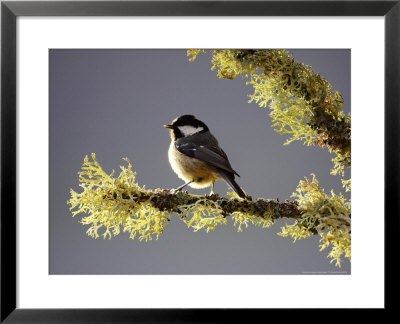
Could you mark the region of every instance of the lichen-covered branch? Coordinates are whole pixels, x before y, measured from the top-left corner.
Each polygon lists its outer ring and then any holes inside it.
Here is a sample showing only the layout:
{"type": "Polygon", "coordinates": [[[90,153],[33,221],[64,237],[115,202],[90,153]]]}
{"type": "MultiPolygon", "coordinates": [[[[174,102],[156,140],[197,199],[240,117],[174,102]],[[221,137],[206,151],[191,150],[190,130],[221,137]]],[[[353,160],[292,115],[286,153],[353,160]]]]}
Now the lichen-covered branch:
{"type": "Polygon", "coordinates": [[[311,228],[321,236],[320,243],[320,251],[332,246],[332,251],[327,255],[340,266],[340,257],[343,253],[347,259],[351,259],[351,203],[345,199],[342,194],[337,195],[332,191],[329,197],[320,186],[314,174],[312,179],[305,178],[305,180],[300,182],[296,192],[291,196],[297,198],[298,207],[302,214],[301,218],[292,225],[286,225],[278,235],[285,236],[292,236],[295,240],[309,236],[308,232],[311,228]]]}
{"type": "Polygon", "coordinates": [[[295,240],[308,237],[318,233],[321,237],[321,250],[332,244],[333,248],[329,255],[339,266],[342,253],[350,259],[350,238],[351,230],[350,206],[342,195],[337,196],[332,192],[330,198],[320,187],[316,179],[302,181],[294,196],[298,198],[294,201],[288,201],[281,202],[277,199],[269,199],[259,198],[254,201],[240,199],[232,191],[230,199],[218,195],[202,196],[162,189],[149,190],[139,186],[136,181],[136,174],[132,169],[131,163],[126,159],[127,167],[121,166],[121,173],[116,177],[114,171],[110,174],[106,173],[96,159],[95,153],[90,158],[86,155],[79,177],[82,192],[78,193],[71,189],[71,197],[68,202],[73,216],[85,214],[81,220],[81,224],[90,226],[86,233],[92,237],[97,238],[101,236],[108,238],[119,234],[121,230],[129,233],[132,239],[139,235],[139,241],[147,241],[162,234],[166,225],[170,222],[173,214],[179,215],[186,224],[195,231],[202,229],[207,231],[214,230],[217,225],[227,224],[227,218],[232,218],[234,224],[239,232],[250,224],[263,227],[270,227],[277,218],[285,218],[294,220],[294,224],[283,226],[280,236],[292,236],[295,240]]]}
{"type": "MultiPolygon", "coordinates": [[[[308,145],[318,145],[322,147],[326,147],[337,155],[333,159],[334,167],[331,174],[344,175],[344,169],[351,166],[351,114],[345,115],[341,108],[343,104],[343,99],[340,93],[332,90],[330,83],[318,73],[314,73],[312,67],[299,62],[295,62],[293,58],[286,50],[250,49],[226,49],[224,50],[212,50],[212,70],[216,69],[219,78],[234,79],[239,75],[248,78],[248,84],[253,85],[254,93],[250,95],[250,102],[254,101],[261,107],[269,107],[271,111],[270,115],[273,121],[272,125],[277,133],[290,135],[285,144],[288,144],[295,140],[299,140],[308,145]]],[[[198,54],[206,50],[188,50],[189,61],[194,61],[198,54]]],[[[350,181],[343,184],[349,189],[350,181]]]]}

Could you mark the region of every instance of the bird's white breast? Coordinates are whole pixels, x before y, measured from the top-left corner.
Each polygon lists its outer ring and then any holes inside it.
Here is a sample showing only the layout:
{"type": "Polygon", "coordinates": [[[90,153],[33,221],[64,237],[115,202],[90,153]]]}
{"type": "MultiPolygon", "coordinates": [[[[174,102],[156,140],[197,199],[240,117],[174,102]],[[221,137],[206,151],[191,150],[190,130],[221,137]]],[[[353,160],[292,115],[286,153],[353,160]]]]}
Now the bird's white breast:
{"type": "Polygon", "coordinates": [[[181,166],[179,162],[178,157],[180,153],[176,152],[175,144],[172,140],[168,151],[168,156],[170,164],[174,172],[182,179],[184,178],[182,173],[181,166]]]}
{"type": "Polygon", "coordinates": [[[179,178],[185,181],[190,181],[194,180],[194,182],[190,184],[191,187],[198,188],[203,188],[209,186],[216,180],[221,178],[219,174],[215,172],[215,168],[211,166],[207,163],[203,161],[193,158],[186,156],[178,151],[177,150],[173,141],[172,141],[169,148],[168,155],[169,161],[173,171],[177,174],[179,178]]]}

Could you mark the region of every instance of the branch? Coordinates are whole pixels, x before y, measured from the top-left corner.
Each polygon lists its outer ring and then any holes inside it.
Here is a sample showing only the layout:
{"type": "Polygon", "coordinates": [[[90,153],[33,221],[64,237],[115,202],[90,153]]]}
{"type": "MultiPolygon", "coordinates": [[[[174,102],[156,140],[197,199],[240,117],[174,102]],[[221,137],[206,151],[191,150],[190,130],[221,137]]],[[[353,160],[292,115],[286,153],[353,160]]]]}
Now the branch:
{"type": "MultiPolygon", "coordinates": [[[[179,213],[183,206],[194,204],[206,205],[212,203],[220,210],[221,214],[225,217],[237,212],[243,212],[250,213],[258,217],[264,217],[267,213],[272,219],[276,219],[284,217],[288,218],[299,219],[302,213],[298,209],[298,203],[287,200],[284,202],[280,202],[279,199],[265,199],[259,198],[254,202],[250,196],[247,200],[239,198],[228,198],[222,197],[217,194],[207,195],[198,195],[190,194],[186,191],[184,192],[165,189],[156,189],[155,191],[147,190],[138,191],[130,195],[122,194],[120,199],[138,203],[142,203],[146,202],[151,203],[154,208],[158,208],[161,211],[165,211],[169,213],[179,213]]],[[[118,192],[108,191],[103,197],[104,201],[117,199],[118,192]]]]}
{"type": "MultiPolygon", "coordinates": [[[[191,194],[187,192],[183,192],[165,189],[156,189],[155,191],[148,190],[139,191],[130,195],[122,194],[121,199],[126,201],[126,203],[132,202],[137,203],[148,203],[163,212],[180,214],[188,205],[196,205],[206,207],[212,206],[224,217],[231,216],[237,213],[251,214],[251,215],[265,219],[274,220],[281,218],[291,218],[296,220],[300,219],[302,213],[298,208],[298,203],[295,201],[292,202],[288,200],[281,202],[279,200],[258,198],[256,201],[248,200],[244,200],[240,198],[228,198],[222,197],[217,194],[199,196],[191,194]]],[[[109,191],[103,195],[103,201],[111,201],[118,198],[118,194],[113,191],[109,191]]],[[[181,218],[186,218],[185,213],[181,218]]]]}
{"type": "MultiPolygon", "coordinates": [[[[273,120],[273,126],[278,133],[292,135],[285,143],[286,145],[295,140],[300,140],[307,145],[318,145],[322,147],[328,147],[331,152],[335,152],[337,156],[333,159],[334,167],[331,173],[344,175],[344,169],[351,166],[351,119],[350,114],[346,116],[341,109],[344,101],[340,93],[331,89],[331,84],[318,73],[314,73],[312,66],[307,66],[300,62],[295,62],[292,56],[285,50],[224,49],[226,50],[212,50],[212,69],[217,70],[218,78],[233,79],[240,75],[249,79],[247,83],[253,86],[255,92],[250,96],[250,102],[255,101],[261,107],[268,107],[272,109],[270,115],[273,120]]],[[[188,50],[189,61],[194,61],[199,53],[206,50],[188,50]]]]}
{"type": "Polygon", "coordinates": [[[346,257],[350,258],[350,233],[351,224],[350,205],[342,195],[337,196],[332,192],[331,197],[325,194],[316,179],[301,181],[296,193],[297,200],[281,202],[277,199],[269,199],[259,198],[254,201],[241,199],[233,192],[228,194],[235,197],[230,198],[220,197],[219,195],[201,196],[161,189],[149,190],[139,186],[136,181],[136,173],[132,171],[132,164],[126,159],[127,167],[121,166],[121,172],[117,178],[114,171],[108,175],[96,160],[96,156],[92,153],[92,161],[86,156],[79,176],[82,192],[78,193],[71,189],[71,197],[68,202],[73,215],[88,214],[80,220],[82,224],[90,226],[87,232],[90,237],[98,238],[101,234],[105,239],[120,234],[121,228],[125,232],[129,232],[132,239],[139,235],[139,240],[151,241],[153,234],[157,238],[162,233],[172,214],[177,214],[187,225],[195,231],[203,229],[208,232],[215,229],[219,225],[226,224],[229,215],[240,233],[242,227],[251,224],[265,228],[269,227],[279,218],[294,219],[294,224],[284,226],[278,234],[282,236],[292,236],[295,240],[308,237],[318,233],[321,237],[321,250],[333,244],[332,250],[329,256],[340,265],[340,257],[344,252],[346,257]]]}

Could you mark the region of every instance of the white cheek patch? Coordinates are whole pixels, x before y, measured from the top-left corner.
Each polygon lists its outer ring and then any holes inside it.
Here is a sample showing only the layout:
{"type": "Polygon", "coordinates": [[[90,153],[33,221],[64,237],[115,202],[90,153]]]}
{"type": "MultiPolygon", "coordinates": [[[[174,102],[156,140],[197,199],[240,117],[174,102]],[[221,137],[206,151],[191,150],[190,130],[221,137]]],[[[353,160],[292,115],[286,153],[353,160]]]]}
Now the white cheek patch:
{"type": "Polygon", "coordinates": [[[178,128],[184,136],[187,136],[195,134],[203,130],[205,128],[201,127],[198,127],[196,128],[192,126],[178,126],[178,128]]]}

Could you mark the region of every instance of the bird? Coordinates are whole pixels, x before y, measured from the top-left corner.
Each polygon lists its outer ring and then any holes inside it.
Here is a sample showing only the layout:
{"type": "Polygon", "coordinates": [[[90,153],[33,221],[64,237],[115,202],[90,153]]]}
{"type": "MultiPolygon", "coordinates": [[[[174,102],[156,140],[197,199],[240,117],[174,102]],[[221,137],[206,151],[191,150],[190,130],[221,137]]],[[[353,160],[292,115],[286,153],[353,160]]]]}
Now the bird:
{"type": "Polygon", "coordinates": [[[214,194],[214,183],[218,180],[224,180],[236,193],[241,198],[245,199],[247,195],[241,187],[235,182],[235,175],[240,176],[232,167],[225,152],[221,148],[217,140],[212,134],[206,124],[192,115],[183,115],[176,118],[169,124],[163,125],[170,130],[171,141],[168,152],[168,156],[169,162],[173,170],[185,183],[175,190],[180,191],[188,185],[194,188],[205,188],[211,185],[211,191],[210,195],[214,194]]]}

